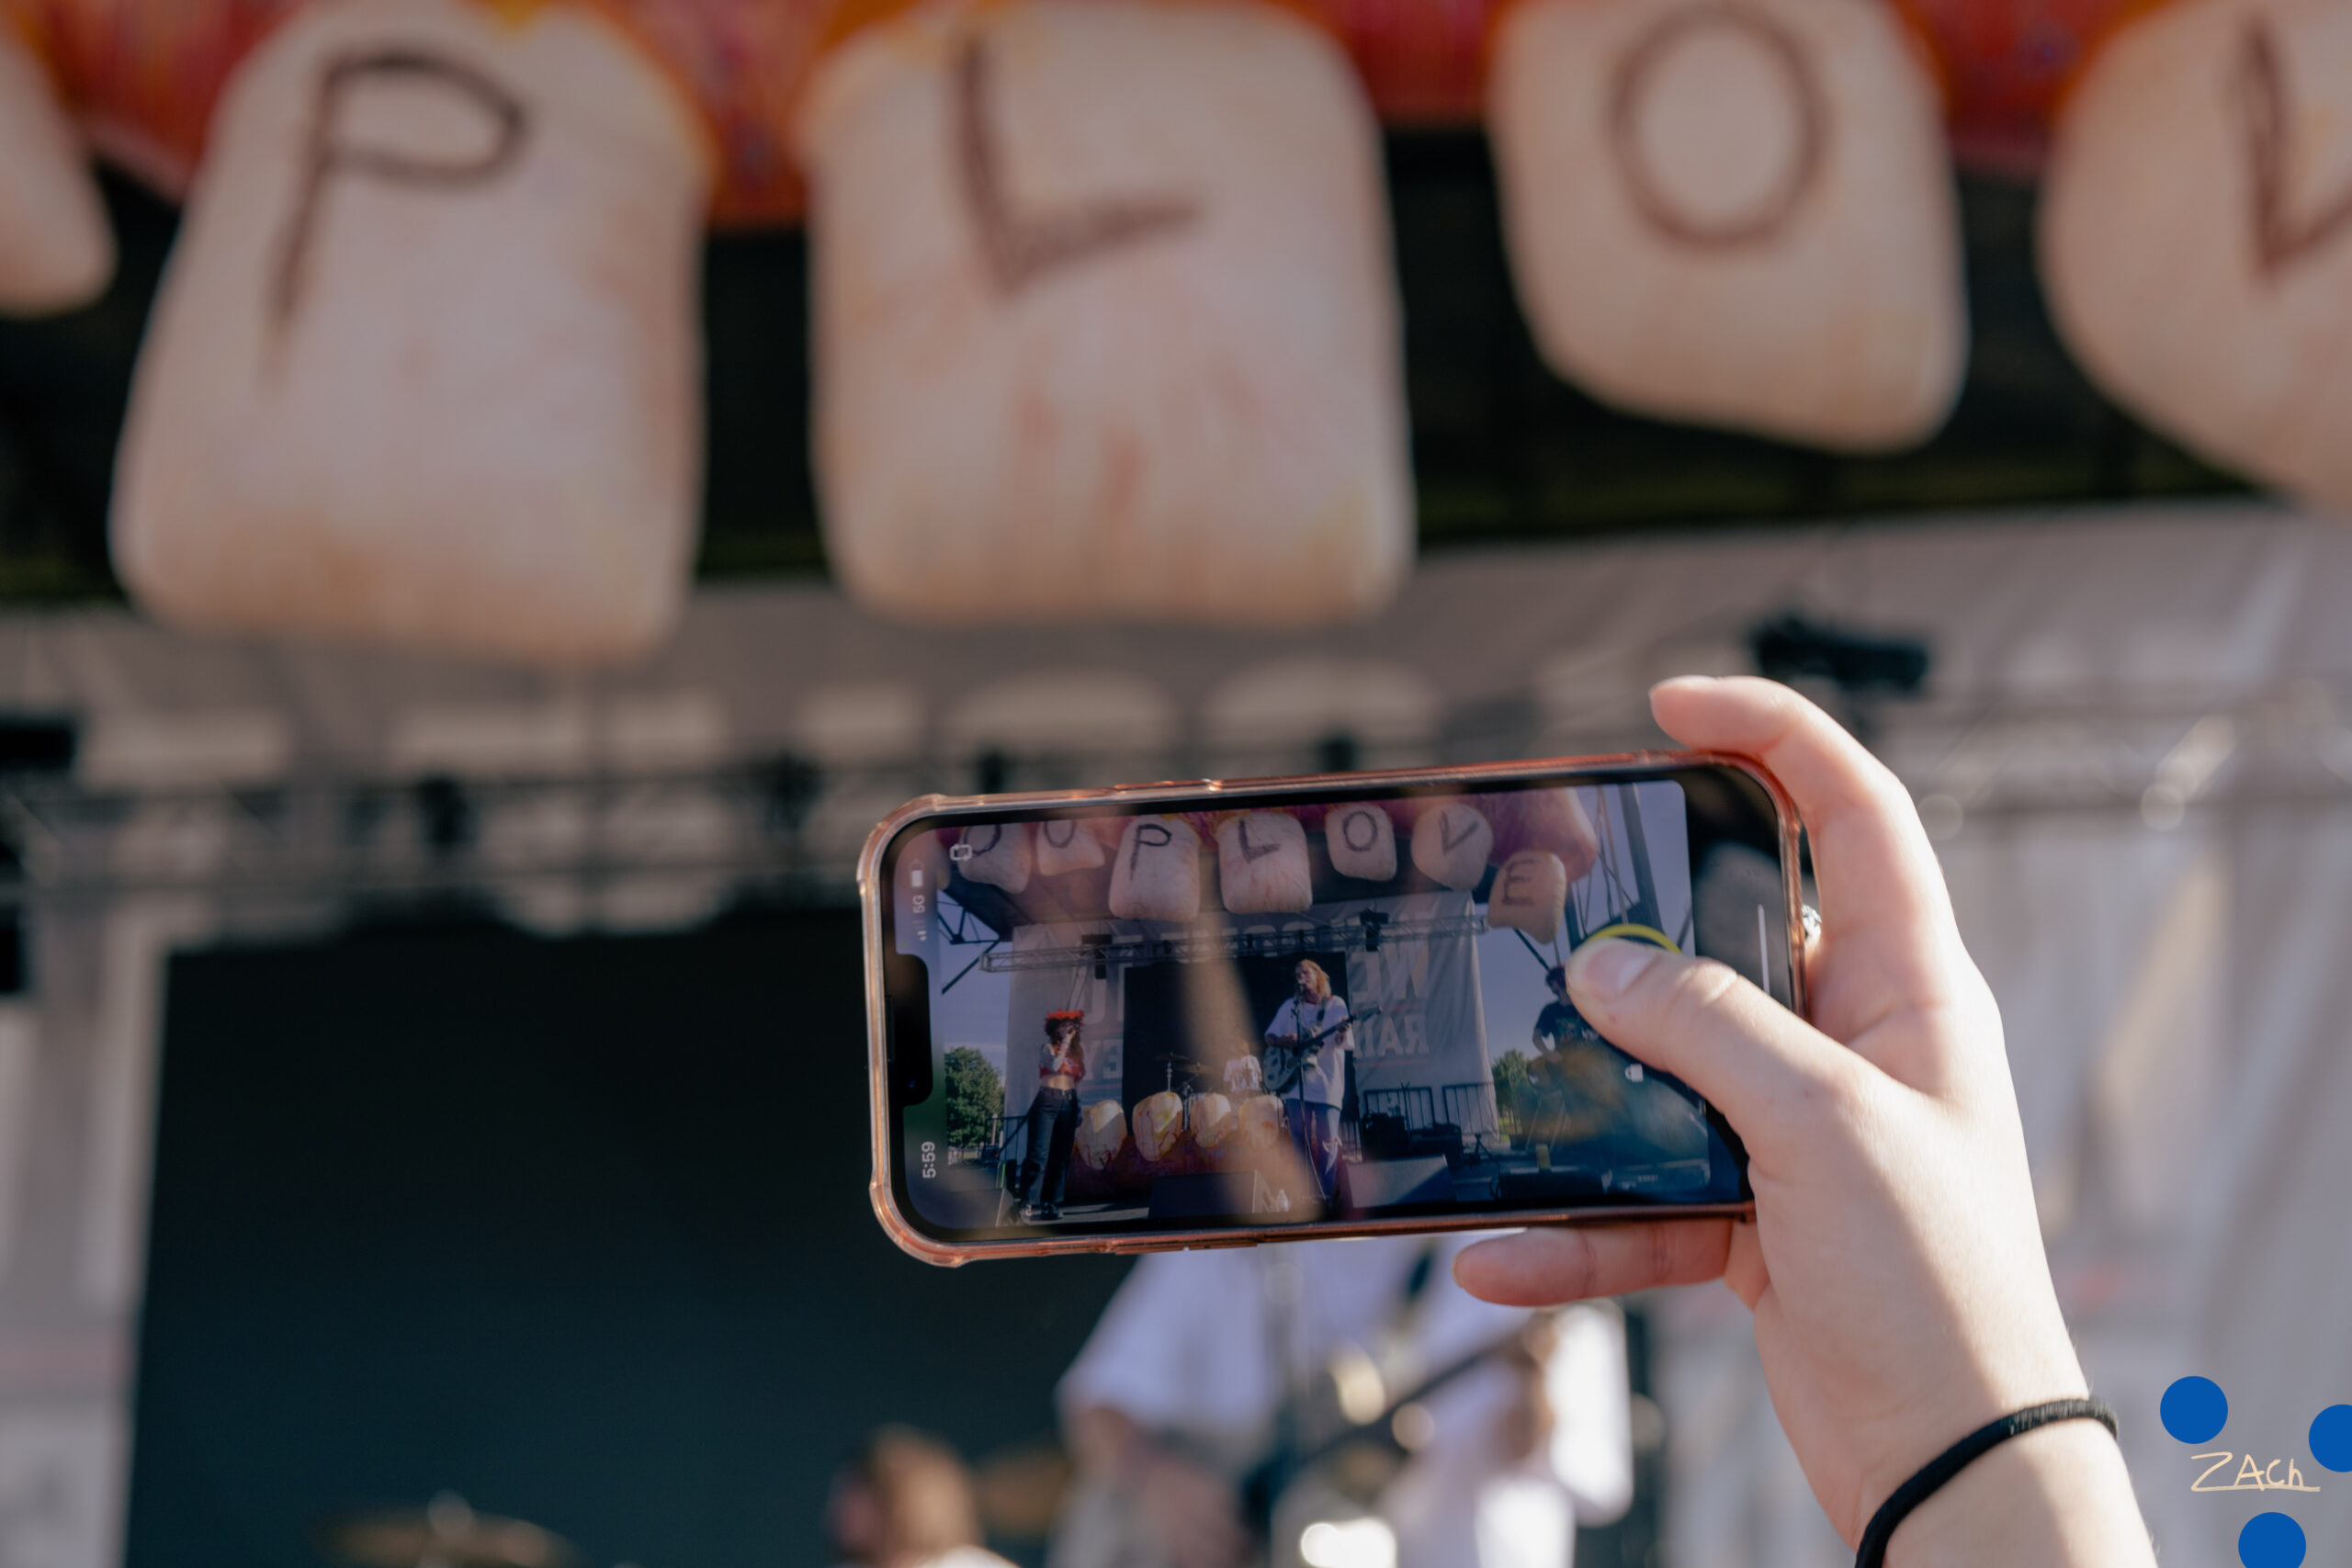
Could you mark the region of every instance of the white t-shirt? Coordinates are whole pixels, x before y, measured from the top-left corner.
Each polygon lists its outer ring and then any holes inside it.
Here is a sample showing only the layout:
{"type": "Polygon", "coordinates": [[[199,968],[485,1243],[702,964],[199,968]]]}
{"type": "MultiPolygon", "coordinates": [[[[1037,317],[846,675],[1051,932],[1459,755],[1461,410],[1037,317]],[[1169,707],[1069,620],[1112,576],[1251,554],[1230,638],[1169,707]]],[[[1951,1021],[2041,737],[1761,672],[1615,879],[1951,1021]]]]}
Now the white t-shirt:
{"type": "Polygon", "coordinates": [[[1341,1103],[1344,1089],[1346,1054],[1338,1036],[1330,1032],[1350,1016],[1345,1000],[1336,995],[1301,1010],[1295,997],[1284,1000],[1266,1032],[1271,1038],[1325,1035],[1321,1051],[1311,1056],[1303,1055],[1299,1084],[1301,1097],[1306,1103],[1335,1107],[1341,1103]]]}
{"type": "MultiPolygon", "coordinates": [[[[1306,1242],[1242,1249],[1146,1256],[1127,1277],[1057,1393],[1064,1413],[1107,1407],[1241,1470],[1256,1460],[1268,1438],[1284,1378],[1317,1373],[1342,1345],[1374,1346],[1395,1321],[1405,1279],[1429,1243],[1419,1236],[1306,1242]]],[[[1398,1568],[1566,1568],[1576,1519],[1602,1525],[1623,1512],[1633,1494],[1627,1377],[1622,1318],[1611,1307],[1571,1308],[1544,1380],[1556,1423],[1550,1443],[1524,1460],[1510,1454],[1509,1431],[1521,1400],[1516,1371],[1491,1363],[1453,1380],[1425,1401],[1436,1432],[1385,1492],[1378,1507],[1398,1537],[1398,1568]]],[[[1424,1376],[1513,1332],[1530,1314],[1475,1300],[1451,1282],[1453,1257],[1476,1235],[1454,1235],[1437,1242],[1426,1293],[1408,1320],[1411,1347],[1424,1376]]]]}

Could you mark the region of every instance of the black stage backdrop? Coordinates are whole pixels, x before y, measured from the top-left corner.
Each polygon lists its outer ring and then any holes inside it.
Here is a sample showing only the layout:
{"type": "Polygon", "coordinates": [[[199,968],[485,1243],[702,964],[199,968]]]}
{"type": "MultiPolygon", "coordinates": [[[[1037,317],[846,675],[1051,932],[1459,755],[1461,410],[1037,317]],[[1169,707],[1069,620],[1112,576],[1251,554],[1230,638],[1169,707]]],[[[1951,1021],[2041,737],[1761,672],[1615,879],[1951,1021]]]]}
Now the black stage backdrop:
{"type": "Polygon", "coordinates": [[[1124,1269],[1108,1258],[933,1269],[896,1252],[871,1213],[855,916],[831,912],[738,918],[684,936],[548,941],[464,924],[369,931],[311,945],[186,953],[171,967],[127,1552],[131,1568],[318,1568],[310,1533],[323,1516],[359,1506],[418,1506],[442,1488],[570,1536],[594,1568],[820,1563],[819,1520],[830,1470],[861,1432],[886,1419],[921,1424],[976,1456],[1048,1430],[1051,1389],[1124,1269]]]}

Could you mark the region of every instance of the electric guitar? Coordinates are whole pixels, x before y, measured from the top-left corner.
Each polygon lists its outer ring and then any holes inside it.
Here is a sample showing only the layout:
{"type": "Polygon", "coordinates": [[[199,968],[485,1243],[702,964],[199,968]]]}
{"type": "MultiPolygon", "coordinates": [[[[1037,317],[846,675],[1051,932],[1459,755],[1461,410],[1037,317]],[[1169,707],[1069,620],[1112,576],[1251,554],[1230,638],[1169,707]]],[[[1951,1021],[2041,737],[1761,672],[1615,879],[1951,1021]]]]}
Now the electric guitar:
{"type": "MultiPolygon", "coordinates": [[[[1510,1332],[1437,1368],[1402,1390],[1383,1389],[1383,1406],[1368,1419],[1347,1416],[1337,1397],[1337,1363],[1302,1388],[1286,1390],[1272,1426],[1277,1438],[1236,1473],[1231,1453],[1216,1463],[1204,1453],[1188,1455],[1211,1473],[1232,1478],[1238,1514],[1260,1543],[1247,1562],[1265,1565],[1272,1542],[1297,1540],[1301,1526],[1338,1501],[1355,1512],[1370,1507],[1410,1456],[1394,1436],[1398,1412],[1428,1398],[1458,1378],[1489,1365],[1503,1364],[1519,1375],[1517,1411],[1496,1423],[1498,1431],[1523,1423],[1537,1450],[1549,1443],[1552,1416],[1544,1393],[1551,1331],[1548,1314],[1537,1314],[1510,1332]]],[[[1173,1559],[1159,1529],[1110,1467],[1081,1468],[1062,1499],[1048,1568],[1172,1568],[1173,1559]]],[[[1289,1551],[1272,1554],[1273,1563],[1297,1561],[1289,1551]]]]}
{"type": "Polygon", "coordinates": [[[1304,1064],[1318,1055],[1327,1042],[1353,1025],[1379,1016],[1383,1010],[1376,1004],[1291,1044],[1268,1044],[1264,1061],[1264,1079],[1267,1091],[1281,1096],[1289,1094],[1295,1087],[1304,1064]]]}

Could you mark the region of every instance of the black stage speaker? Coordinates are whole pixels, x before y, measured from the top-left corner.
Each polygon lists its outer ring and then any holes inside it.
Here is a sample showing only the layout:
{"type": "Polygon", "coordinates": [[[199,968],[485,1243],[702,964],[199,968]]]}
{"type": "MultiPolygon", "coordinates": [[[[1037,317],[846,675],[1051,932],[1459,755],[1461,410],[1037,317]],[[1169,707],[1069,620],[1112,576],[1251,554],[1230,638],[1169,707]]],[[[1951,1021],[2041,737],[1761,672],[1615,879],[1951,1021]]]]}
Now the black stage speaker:
{"type": "Polygon", "coordinates": [[[1408,1133],[1404,1153],[1407,1157],[1442,1156],[1452,1165],[1460,1163],[1464,1157],[1464,1142],[1461,1128],[1455,1123],[1441,1122],[1408,1133]]]}
{"type": "Polygon", "coordinates": [[[1361,1118],[1359,1139],[1366,1161],[1385,1161],[1405,1158],[1408,1153],[1408,1133],[1403,1116],[1376,1112],[1361,1118]]]}
{"type": "Polygon", "coordinates": [[[1310,1220],[1320,1217],[1322,1206],[1306,1182],[1288,1189],[1289,1207],[1278,1206],[1285,1186],[1276,1179],[1245,1170],[1160,1177],[1153,1182],[1148,1212],[1152,1220],[1243,1217],[1265,1222],[1310,1220]]]}
{"type": "Polygon", "coordinates": [[[1339,1192],[1340,1204],[1344,1211],[1360,1212],[1408,1205],[1453,1202],[1454,1193],[1449,1165],[1442,1156],[1384,1161],[1370,1160],[1342,1167],[1339,1192]]]}
{"type": "Polygon", "coordinates": [[[1250,1212],[1251,1181],[1248,1173],[1208,1173],[1193,1175],[1159,1177],[1152,1183],[1148,1215],[1152,1219],[1225,1217],[1250,1212]]]}

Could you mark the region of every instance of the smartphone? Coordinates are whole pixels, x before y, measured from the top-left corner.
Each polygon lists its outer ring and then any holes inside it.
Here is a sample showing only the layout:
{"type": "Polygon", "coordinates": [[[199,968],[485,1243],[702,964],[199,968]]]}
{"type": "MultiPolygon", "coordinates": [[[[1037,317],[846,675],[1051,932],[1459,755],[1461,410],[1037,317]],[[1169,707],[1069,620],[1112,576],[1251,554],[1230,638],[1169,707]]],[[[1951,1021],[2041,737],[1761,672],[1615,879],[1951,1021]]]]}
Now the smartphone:
{"type": "Polygon", "coordinates": [[[1084,792],[915,800],[877,826],[862,853],[876,1213],[906,1251],[935,1263],[1080,1251],[1140,1251],[1352,1235],[1749,1212],[1752,1199],[1738,1132],[1689,1086],[1632,1059],[1589,1026],[1565,995],[1559,965],[1579,942],[1615,936],[1724,961],[1792,1010],[1804,1010],[1795,816],[1781,788],[1755,761],[1725,755],[1646,754],[1438,770],[1160,784],[1084,792]]]}

